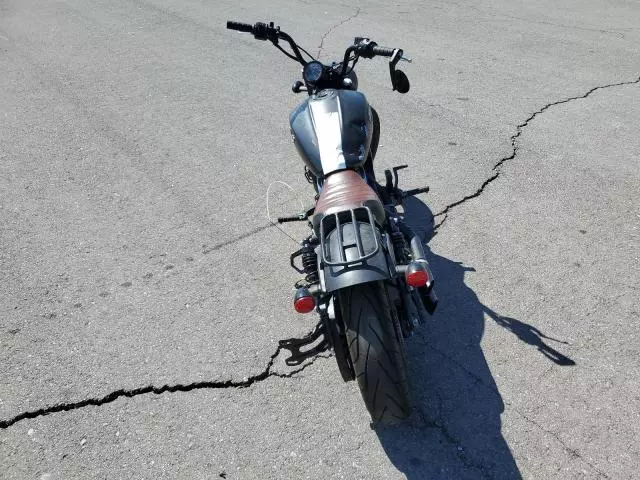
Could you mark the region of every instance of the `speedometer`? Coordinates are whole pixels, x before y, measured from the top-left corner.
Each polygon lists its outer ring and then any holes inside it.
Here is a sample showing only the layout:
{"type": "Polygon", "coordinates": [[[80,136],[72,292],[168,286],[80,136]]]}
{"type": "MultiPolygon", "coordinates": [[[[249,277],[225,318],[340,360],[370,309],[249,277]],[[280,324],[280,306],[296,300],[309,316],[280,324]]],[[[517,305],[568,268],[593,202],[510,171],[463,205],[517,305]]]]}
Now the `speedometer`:
{"type": "Polygon", "coordinates": [[[322,77],[324,73],[324,67],[322,63],[317,61],[313,61],[308,63],[304,66],[303,73],[303,77],[306,82],[312,84],[317,83],[322,77]]]}

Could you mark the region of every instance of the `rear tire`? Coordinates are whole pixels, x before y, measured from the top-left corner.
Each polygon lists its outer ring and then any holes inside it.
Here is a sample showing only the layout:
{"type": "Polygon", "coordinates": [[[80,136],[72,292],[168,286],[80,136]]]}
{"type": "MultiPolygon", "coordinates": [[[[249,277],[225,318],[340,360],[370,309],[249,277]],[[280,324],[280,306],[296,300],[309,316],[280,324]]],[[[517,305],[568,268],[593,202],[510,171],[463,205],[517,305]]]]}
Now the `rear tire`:
{"type": "Polygon", "coordinates": [[[389,424],[397,423],[407,418],[411,412],[408,381],[403,339],[392,312],[384,283],[378,281],[349,287],[338,291],[339,302],[351,359],[356,377],[366,406],[374,422],[389,424]]]}

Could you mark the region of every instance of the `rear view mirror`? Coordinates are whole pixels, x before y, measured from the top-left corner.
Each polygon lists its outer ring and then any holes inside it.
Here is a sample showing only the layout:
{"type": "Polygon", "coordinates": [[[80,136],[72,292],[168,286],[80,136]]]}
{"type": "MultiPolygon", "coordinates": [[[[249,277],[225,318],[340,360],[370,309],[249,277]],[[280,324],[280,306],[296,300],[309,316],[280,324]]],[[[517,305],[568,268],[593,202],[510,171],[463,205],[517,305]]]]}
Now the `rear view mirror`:
{"type": "Polygon", "coordinates": [[[395,70],[393,79],[394,89],[400,93],[405,94],[410,90],[410,83],[405,73],[400,70],[395,70]]]}

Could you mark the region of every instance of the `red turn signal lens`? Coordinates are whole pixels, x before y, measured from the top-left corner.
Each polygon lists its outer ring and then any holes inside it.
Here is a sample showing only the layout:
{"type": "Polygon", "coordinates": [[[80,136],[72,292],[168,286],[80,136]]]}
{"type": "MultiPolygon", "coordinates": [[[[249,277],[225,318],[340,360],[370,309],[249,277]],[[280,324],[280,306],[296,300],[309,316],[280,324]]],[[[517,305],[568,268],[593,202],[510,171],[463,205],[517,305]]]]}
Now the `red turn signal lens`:
{"type": "Polygon", "coordinates": [[[301,297],[294,301],[294,306],[295,310],[299,313],[305,314],[310,312],[314,310],[315,306],[315,299],[311,296],[304,296],[306,297],[301,297]]]}
{"type": "Polygon", "coordinates": [[[429,277],[428,272],[424,269],[420,267],[416,268],[411,268],[411,265],[405,274],[405,278],[408,285],[412,287],[422,287],[426,285],[429,281],[429,277]]]}
{"type": "Polygon", "coordinates": [[[315,300],[308,289],[303,287],[298,289],[295,294],[294,299],[294,309],[299,313],[305,314],[310,312],[314,310],[316,305],[315,300]]]}

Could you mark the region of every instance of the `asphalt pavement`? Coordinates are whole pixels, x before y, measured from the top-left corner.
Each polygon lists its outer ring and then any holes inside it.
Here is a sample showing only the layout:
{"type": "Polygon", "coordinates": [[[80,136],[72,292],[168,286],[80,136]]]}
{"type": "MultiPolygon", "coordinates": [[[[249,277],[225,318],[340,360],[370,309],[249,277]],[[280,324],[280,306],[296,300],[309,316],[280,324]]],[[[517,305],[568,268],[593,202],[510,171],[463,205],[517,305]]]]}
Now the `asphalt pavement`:
{"type": "Polygon", "coordinates": [[[168,478],[315,479],[637,478],[640,454],[640,257],[640,4],[618,0],[554,2],[415,1],[344,3],[275,0],[271,2],[144,0],[53,1],[1,0],[0,5],[0,479],[168,478]],[[399,428],[373,428],[355,383],[342,383],[334,358],[325,353],[296,369],[286,366],[278,340],[308,333],[317,319],[292,311],[292,287],[298,275],[287,264],[306,228],[302,225],[271,226],[265,213],[268,187],[271,215],[290,215],[314,199],[289,135],[288,114],[301,99],[289,90],[300,68],[267,43],[224,29],[227,19],[249,22],[273,20],[322,61],[339,60],[354,36],[368,36],[384,46],[401,46],[414,63],[402,65],[413,86],[406,96],[392,92],[384,58],[358,62],[359,86],[380,115],[382,128],[376,171],[407,162],[400,186],[432,188],[407,205],[405,216],[425,237],[441,303],[432,320],[407,341],[415,414],[399,428]]]}

